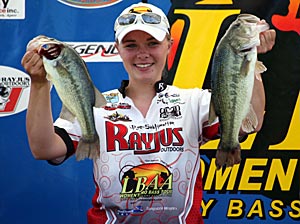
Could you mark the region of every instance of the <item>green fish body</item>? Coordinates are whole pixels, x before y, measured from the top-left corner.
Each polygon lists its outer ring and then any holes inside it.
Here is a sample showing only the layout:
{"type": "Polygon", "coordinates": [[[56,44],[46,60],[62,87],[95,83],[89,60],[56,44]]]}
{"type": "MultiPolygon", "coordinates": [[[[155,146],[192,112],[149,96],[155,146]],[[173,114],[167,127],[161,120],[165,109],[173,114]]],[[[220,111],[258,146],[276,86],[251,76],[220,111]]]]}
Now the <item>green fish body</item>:
{"type": "MultiPolygon", "coordinates": [[[[240,148],[239,135],[241,127],[247,132],[253,132],[257,124],[257,119],[253,111],[250,103],[253,89],[255,74],[257,70],[257,47],[260,43],[259,38],[259,33],[263,30],[269,29],[266,27],[260,27],[256,24],[261,20],[255,16],[247,14],[240,14],[237,18],[230,26],[218,44],[213,57],[212,68],[211,81],[212,94],[209,120],[211,122],[217,117],[219,118],[221,135],[216,158],[216,164],[219,169],[224,165],[230,166],[234,165],[227,153],[237,153],[240,161],[240,148]]],[[[263,68],[265,67],[260,63],[263,68]]]]}
{"type": "Polygon", "coordinates": [[[61,110],[60,117],[73,122],[77,118],[81,128],[82,134],[76,150],[76,159],[81,160],[86,158],[95,159],[99,158],[100,152],[100,147],[99,138],[95,127],[93,111],[93,107],[100,107],[106,104],[106,101],[102,94],[97,90],[92,81],[85,63],[74,49],[65,43],[43,36],[39,36],[36,41],[39,43],[39,54],[43,56],[43,62],[47,75],[47,79],[52,82],[63,105],[61,110]]]}

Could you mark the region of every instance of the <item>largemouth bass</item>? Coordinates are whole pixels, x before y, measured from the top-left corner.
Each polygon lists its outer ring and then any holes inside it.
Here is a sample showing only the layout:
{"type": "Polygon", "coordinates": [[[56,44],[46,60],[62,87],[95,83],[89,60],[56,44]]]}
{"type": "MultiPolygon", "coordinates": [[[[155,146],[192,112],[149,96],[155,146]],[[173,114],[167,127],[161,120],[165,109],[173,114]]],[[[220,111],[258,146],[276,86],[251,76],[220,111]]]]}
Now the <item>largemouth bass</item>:
{"type": "Polygon", "coordinates": [[[253,132],[258,123],[256,115],[250,103],[254,84],[255,74],[264,72],[266,69],[262,63],[257,61],[257,46],[260,44],[259,33],[269,29],[268,23],[260,23],[260,19],[254,15],[246,14],[240,14],[237,18],[229,27],[217,46],[213,57],[212,66],[211,82],[212,94],[209,118],[209,122],[213,122],[217,115],[220,123],[220,141],[217,149],[216,158],[216,165],[218,169],[225,165],[230,166],[240,162],[241,158],[239,135],[241,129],[247,133],[253,132]]]}
{"type": "Polygon", "coordinates": [[[97,90],[92,81],[85,63],[74,49],[65,43],[45,36],[37,36],[28,43],[27,48],[36,49],[43,59],[43,63],[47,74],[47,79],[52,82],[62,103],[62,109],[59,117],[73,122],[76,118],[81,126],[82,135],[79,141],[76,152],[76,159],[81,160],[86,158],[95,159],[99,158],[100,154],[100,141],[95,126],[93,112],[93,107],[100,107],[106,104],[106,101],[102,94],[97,90]]]}

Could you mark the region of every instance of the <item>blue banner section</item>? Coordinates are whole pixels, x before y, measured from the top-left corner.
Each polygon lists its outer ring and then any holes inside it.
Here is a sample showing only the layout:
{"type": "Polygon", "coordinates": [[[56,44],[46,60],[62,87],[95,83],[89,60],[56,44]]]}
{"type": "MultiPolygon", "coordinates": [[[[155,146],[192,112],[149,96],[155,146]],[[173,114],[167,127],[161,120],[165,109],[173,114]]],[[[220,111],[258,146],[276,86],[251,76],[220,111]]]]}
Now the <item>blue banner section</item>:
{"type": "MultiPolygon", "coordinates": [[[[184,87],[210,88],[210,73],[211,59],[216,44],[224,33],[230,22],[240,13],[250,13],[266,20],[277,33],[276,44],[271,52],[259,56],[268,69],[263,78],[266,94],[266,111],[263,127],[258,134],[249,136],[242,144],[242,163],[233,167],[217,171],[214,162],[216,143],[212,142],[201,148],[201,169],[203,176],[203,190],[202,213],[206,223],[298,223],[300,219],[299,177],[299,155],[300,145],[298,140],[300,120],[299,116],[300,56],[300,0],[231,1],[227,0],[164,0],[143,1],[159,6],[169,17],[174,42],[172,51],[168,59],[168,83],[184,87]]],[[[124,8],[140,1],[128,0],[55,0],[50,1],[32,0],[1,0],[0,6],[0,155],[2,159],[0,165],[0,224],[24,223],[39,224],[86,223],[86,211],[92,206],[91,202],[95,191],[92,161],[86,160],[78,162],[72,157],[60,166],[53,166],[44,161],[35,160],[30,151],[27,139],[25,122],[30,86],[30,78],[20,64],[28,42],[38,35],[45,35],[70,44],[86,62],[94,84],[102,92],[119,87],[121,80],[128,78],[114,45],[114,22],[116,17],[124,8]]],[[[54,119],[58,118],[61,108],[61,102],[53,88],[51,92],[54,119]]]]}
{"type": "MultiPolygon", "coordinates": [[[[0,84],[10,87],[15,96],[11,94],[10,103],[6,103],[0,110],[0,127],[1,133],[0,142],[0,156],[3,160],[0,164],[0,220],[0,224],[25,223],[37,224],[70,223],[79,224],[86,223],[86,212],[91,206],[91,202],[95,189],[93,181],[92,163],[89,159],[76,163],[75,158],[71,158],[61,166],[53,166],[44,161],[37,161],[32,157],[27,141],[25,124],[26,106],[19,105],[28,101],[28,86],[26,82],[29,78],[21,65],[21,60],[29,40],[38,35],[42,34],[62,41],[78,43],[77,50],[84,55],[95,54],[97,47],[101,46],[107,48],[107,56],[100,60],[96,59],[86,63],[95,84],[101,91],[119,87],[121,80],[128,78],[119,59],[111,61],[114,51],[109,52],[109,47],[114,40],[114,33],[113,28],[115,17],[126,7],[138,1],[129,0],[121,1],[95,1],[96,6],[90,3],[94,1],[45,1],[33,0],[28,1],[22,0],[17,1],[9,0],[0,2],[0,84]]],[[[52,93],[52,104],[54,117],[58,117],[61,107],[61,102],[53,88],[52,93]]],[[[153,0],[148,2],[158,5],[167,12],[170,6],[170,2],[153,0]]]]}

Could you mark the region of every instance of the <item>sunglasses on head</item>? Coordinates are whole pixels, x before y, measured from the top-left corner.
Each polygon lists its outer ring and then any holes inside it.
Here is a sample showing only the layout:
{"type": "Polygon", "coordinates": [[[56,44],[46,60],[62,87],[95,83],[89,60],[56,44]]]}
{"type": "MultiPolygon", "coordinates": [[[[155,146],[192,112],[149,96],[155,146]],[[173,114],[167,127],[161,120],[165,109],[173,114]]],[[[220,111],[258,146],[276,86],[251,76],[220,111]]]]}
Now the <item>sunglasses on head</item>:
{"type": "Polygon", "coordinates": [[[161,16],[155,13],[153,13],[149,12],[149,13],[138,14],[132,13],[121,15],[117,20],[118,25],[123,26],[134,24],[137,20],[139,17],[144,23],[149,24],[160,24],[161,22],[161,16]]]}

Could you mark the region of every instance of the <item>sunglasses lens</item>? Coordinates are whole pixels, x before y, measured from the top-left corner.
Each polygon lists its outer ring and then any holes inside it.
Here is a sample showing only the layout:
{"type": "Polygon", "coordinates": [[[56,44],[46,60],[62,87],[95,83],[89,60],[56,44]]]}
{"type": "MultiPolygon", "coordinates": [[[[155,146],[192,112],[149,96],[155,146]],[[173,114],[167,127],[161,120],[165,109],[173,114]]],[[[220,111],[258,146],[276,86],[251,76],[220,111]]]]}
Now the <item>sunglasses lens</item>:
{"type": "Polygon", "coordinates": [[[154,13],[145,13],[141,15],[144,22],[150,24],[160,24],[161,20],[161,16],[158,15],[154,13]]]}
{"type": "Polygon", "coordinates": [[[161,16],[157,14],[153,13],[145,13],[140,15],[134,14],[125,14],[119,17],[118,20],[118,24],[122,26],[124,25],[128,25],[132,24],[136,21],[136,17],[139,16],[141,16],[143,21],[148,24],[160,24],[161,22],[161,16]]]}
{"type": "Polygon", "coordinates": [[[120,25],[128,25],[133,24],[136,18],[136,15],[134,14],[125,14],[121,16],[118,19],[119,26],[120,25]]]}

